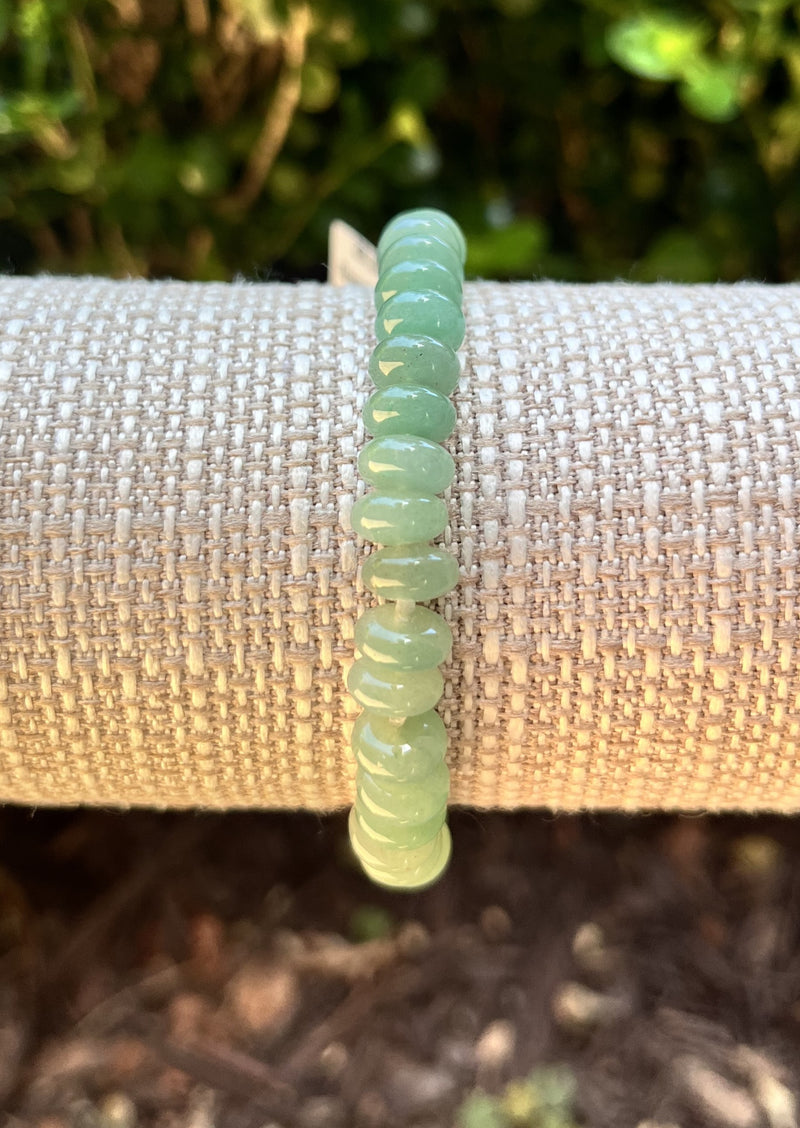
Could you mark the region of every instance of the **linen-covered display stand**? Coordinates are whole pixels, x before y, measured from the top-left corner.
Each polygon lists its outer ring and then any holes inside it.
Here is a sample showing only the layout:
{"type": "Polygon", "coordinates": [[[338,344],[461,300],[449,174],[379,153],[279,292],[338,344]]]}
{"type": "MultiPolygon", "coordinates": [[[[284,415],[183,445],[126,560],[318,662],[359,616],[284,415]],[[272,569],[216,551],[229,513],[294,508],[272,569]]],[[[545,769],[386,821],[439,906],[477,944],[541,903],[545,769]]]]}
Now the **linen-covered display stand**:
{"type": "MultiPolygon", "coordinates": [[[[0,279],[0,801],[20,803],[338,809],[352,803],[355,773],[346,738],[359,709],[342,690],[356,615],[375,600],[358,583],[357,565],[365,557],[350,528],[374,315],[371,290],[357,286],[204,284],[39,277],[0,279]]],[[[800,285],[648,286],[472,283],[463,292],[468,328],[452,451],[457,463],[447,542],[460,560],[462,580],[438,605],[452,625],[455,640],[440,711],[450,730],[451,803],[485,807],[800,811],[800,285]]]]}

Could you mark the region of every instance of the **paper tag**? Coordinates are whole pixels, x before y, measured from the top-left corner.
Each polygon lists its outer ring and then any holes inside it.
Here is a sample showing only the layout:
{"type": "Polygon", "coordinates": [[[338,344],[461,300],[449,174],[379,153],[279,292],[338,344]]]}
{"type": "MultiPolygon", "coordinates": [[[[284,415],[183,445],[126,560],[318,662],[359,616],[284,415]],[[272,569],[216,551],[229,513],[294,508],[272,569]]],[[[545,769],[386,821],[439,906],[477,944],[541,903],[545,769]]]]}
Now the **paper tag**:
{"type": "Polygon", "coordinates": [[[373,289],[378,280],[377,259],[376,248],[355,229],[343,221],[337,219],[332,222],[329,229],[328,260],[328,283],[337,286],[349,284],[359,284],[373,289]]]}

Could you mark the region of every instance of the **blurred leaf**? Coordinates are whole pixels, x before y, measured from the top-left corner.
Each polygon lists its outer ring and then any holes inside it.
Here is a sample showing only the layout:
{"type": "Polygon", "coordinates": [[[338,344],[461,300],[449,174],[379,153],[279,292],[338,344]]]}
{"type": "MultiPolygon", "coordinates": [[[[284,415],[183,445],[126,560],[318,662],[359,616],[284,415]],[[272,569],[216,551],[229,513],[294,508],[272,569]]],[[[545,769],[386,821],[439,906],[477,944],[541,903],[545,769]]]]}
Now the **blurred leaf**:
{"type": "Polygon", "coordinates": [[[75,155],[65,160],[57,162],[54,172],[54,184],[59,190],[71,195],[78,195],[89,191],[95,184],[105,157],[105,146],[102,132],[96,131],[83,136],[80,149],[75,155]]]}
{"type": "Polygon", "coordinates": [[[768,163],[771,170],[784,171],[796,166],[800,157],[800,99],[781,106],[772,116],[773,131],[767,154],[768,163]]]}
{"type": "Polygon", "coordinates": [[[272,169],[268,185],[271,195],[276,201],[288,204],[307,195],[309,190],[309,180],[307,172],[300,164],[281,158],[272,169]]]}
{"type": "Polygon", "coordinates": [[[208,135],[192,139],[185,147],[182,160],[177,169],[177,178],[188,193],[195,196],[210,196],[221,193],[228,181],[229,171],[229,162],[226,150],[220,140],[208,135]]]}
{"type": "Polygon", "coordinates": [[[634,275],[639,281],[652,282],[658,281],[709,282],[718,280],[712,255],[699,237],[688,231],[674,230],[658,236],[646,254],[635,266],[634,275]]]}
{"type": "Polygon", "coordinates": [[[417,0],[410,0],[410,2],[402,4],[397,15],[397,28],[410,38],[421,38],[432,30],[433,22],[433,16],[430,6],[417,0]]]}
{"type": "Polygon", "coordinates": [[[535,1085],[527,1080],[510,1082],[507,1086],[502,1100],[501,1107],[506,1118],[514,1125],[535,1125],[541,1103],[535,1085]]]}
{"type": "Polygon", "coordinates": [[[476,1092],[466,1098],[459,1109],[456,1118],[456,1128],[507,1128],[508,1122],[497,1100],[485,1093],[476,1092]]]}
{"type": "Polygon", "coordinates": [[[471,233],[468,242],[467,273],[483,277],[495,272],[508,276],[532,275],[547,243],[547,234],[542,222],[532,219],[518,219],[502,229],[477,234],[471,233]]]}
{"type": "Polygon", "coordinates": [[[740,70],[734,66],[706,59],[695,61],[687,71],[685,79],[679,86],[679,92],[681,99],[688,109],[699,117],[712,122],[726,122],[735,117],[739,111],[740,70]]]}
{"type": "Polygon", "coordinates": [[[339,88],[339,81],[337,73],[333,70],[313,63],[307,63],[304,67],[302,73],[302,85],[300,103],[301,107],[309,112],[316,113],[328,109],[337,96],[339,88]]]}
{"type": "Polygon", "coordinates": [[[21,0],[17,9],[15,30],[21,43],[23,71],[26,87],[38,91],[43,85],[47,66],[50,58],[51,14],[46,0],[21,0]]]}
{"type": "Polygon", "coordinates": [[[421,107],[426,107],[434,103],[446,89],[447,83],[446,71],[442,61],[435,57],[426,55],[411,62],[404,70],[397,86],[396,97],[402,103],[411,103],[421,107]]]}
{"type": "Polygon", "coordinates": [[[606,38],[607,49],[614,60],[631,72],[645,78],[663,80],[679,78],[691,62],[696,59],[708,36],[707,29],[696,20],[690,20],[666,13],[651,12],[616,23],[609,28],[606,38]]]}
{"type": "Polygon", "coordinates": [[[167,195],[177,182],[177,163],[174,149],[165,137],[154,134],[144,134],[136,140],[127,158],[128,169],[123,182],[127,192],[133,199],[158,200],[167,195]]]}
{"type": "Polygon", "coordinates": [[[0,0],[0,46],[4,42],[11,28],[12,16],[12,9],[11,0],[0,0]]]}
{"type": "Polygon", "coordinates": [[[541,0],[494,0],[495,6],[505,15],[511,18],[520,18],[529,15],[541,6],[541,0]]]}
{"type": "Polygon", "coordinates": [[[0,133],[19,134],[36,143],[43,152],[52,158],[67,160],[74,155],[76,147],[62,123],[62,119],[68,117],[78,104],[74,92],[58,95],[37,92],[19,94],[8,99],[0,109],[0,133]]]}
{"type": "Polygon", "coordinates": [[[538,1092],[541,1102],[545,1107],[571,1113],[575,1100],[577,1088],[575,1075],[572,1069],[566,1065],[554,1064],[537,1067],[531,1074],[529,1078],[529,1083],[535,1086],[538,1092]]]}
{"type": "Polygon", "coordinates": [[[730,0],[732,6],[741,10],[757,12],[762,14],[779,13],[791,7],[793,0],[730,0]]]}
{"type": "Polygon", "coordinates": [[[424,118],[417,105],[409,102],[397,103],[391,112],[389,124],[390,130],[396,140],[403,141],[420,148],[429,142],[429,135],[425,125],[424,118]]]}

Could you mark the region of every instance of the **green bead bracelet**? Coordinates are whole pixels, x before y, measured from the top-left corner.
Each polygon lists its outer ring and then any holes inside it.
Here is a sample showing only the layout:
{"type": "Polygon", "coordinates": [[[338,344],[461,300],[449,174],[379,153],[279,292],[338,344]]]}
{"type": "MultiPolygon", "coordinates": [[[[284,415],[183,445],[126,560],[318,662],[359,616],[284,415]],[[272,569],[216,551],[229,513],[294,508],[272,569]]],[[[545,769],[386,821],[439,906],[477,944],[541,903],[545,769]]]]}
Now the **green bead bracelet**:
{"type": "Polygon", "coordinates": [[[363,709],[353,728],[351,743],[357,766],[355,802],[349,816],[349,841],[365,873],[378,885],[411,892],[430,885],[444,873],[452,852],[446,818],[449,789],[446,729],[435,708],[444,688],[439,667],[450,654],[453,636],[443,616],[418,604],[438,598],[456,586],[459,566],[453,554],[431,543],[447,526],[447,507],[439,495],[454,481],[454,459],[441,444],[455,426],[455,411],[448,397],[460,381],[460,363],[456,352],[463,340],[462,286],[466,244],[460,228],[447,214],[432,208],[402,212],[384,228],[377,247],[379,274],[375,295],[377,343],[368,368],[376,389],[362,411],[366,430],[373,436],[358,456],[359,474],[369,488],[356,503],[351,517],[354,531],[377,546],[366,559],[362,573],[365,587],[385,602],[365,612],[355,624],[356,659],[348,673],[347,689],[363,709]]]}

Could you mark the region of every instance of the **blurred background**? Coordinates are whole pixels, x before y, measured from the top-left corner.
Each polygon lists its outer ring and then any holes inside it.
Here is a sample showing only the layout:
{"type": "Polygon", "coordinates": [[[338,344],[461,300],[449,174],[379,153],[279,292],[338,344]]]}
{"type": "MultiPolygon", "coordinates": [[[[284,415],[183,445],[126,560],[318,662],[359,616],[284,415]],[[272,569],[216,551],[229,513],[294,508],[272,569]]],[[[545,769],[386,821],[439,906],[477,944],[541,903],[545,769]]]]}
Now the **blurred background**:
{"type": "MultiPolygon", "coordinates": [[[[797,1128],[800,1085],[800,820],[774,817],[451,812],[455,856],[444,880],[424,892],[397,896],[366,881],[347,844],[346,814],[47,811],[0,809],[0,1128],[797,1128]]],[[[324,279],[328,224],[340,216],[374,241],[388,216],[406,207],[435,204],[455,215],[469,237],[468,275],[495,279],[789,281],[800,277],[800,3],[787,0],[691,0],[669,3],[584,0],[0,0],[0,272],[41,271],[193,279],[324,279]]]]}
{"type": "Polygon", "coordinates": [[[790,280],[800,275],[800,5],[790,0],[690,0],[665,4],[606,0],[224,0],[0,0],[0,269],[208,279],[324,278],[327,226],[338,215],[373,239],[394,211],[419,204],[442,206],[457,218],[469,236],[468,275],[502,279],[546,277],[569,280],[790,280]]]}

